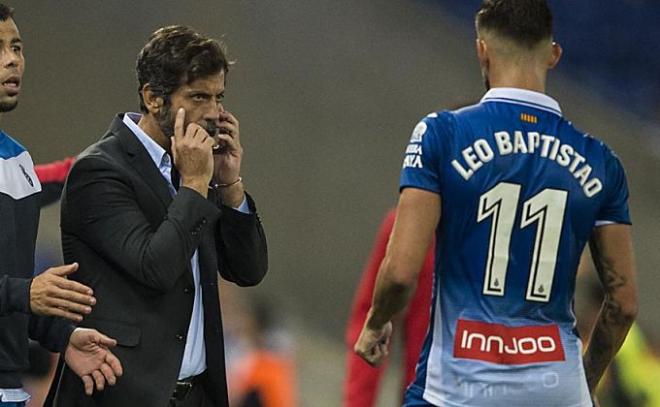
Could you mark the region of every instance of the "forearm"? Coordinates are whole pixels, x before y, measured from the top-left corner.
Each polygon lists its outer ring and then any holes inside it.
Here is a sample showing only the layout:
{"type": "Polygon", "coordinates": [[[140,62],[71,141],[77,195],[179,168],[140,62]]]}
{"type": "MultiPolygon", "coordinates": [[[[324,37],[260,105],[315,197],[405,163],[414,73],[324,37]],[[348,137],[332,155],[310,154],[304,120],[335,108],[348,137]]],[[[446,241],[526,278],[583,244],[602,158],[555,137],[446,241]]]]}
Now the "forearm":
{"type": "Polygon", "coordinates": [[[47,164],[35,165],[35,172],[42,186],[42,192],[40,195],[40,207],[44,207],[56,202],[60,199],[66,178],[76,157],[70,157],[63,160],[47,164]]]}
{"type": "Polygon", "coordinates": [[[593,392],[602,376],[624,341],[628,331],[637,314],[638,307],[637,298],[635,265],[630,227],[626,225],[611,225],[597,228],[594,232],[590,242],[591,253],[604,291],[605,297],[584,357],[584,366],[589,388],[593,392]]]}
{"type": "Polygon", "coordinates": [[[591,335],[587,350],[584,356],[584,366],[588,384],[590,390],[593,394],[601,378],[623,343],[630,328],[634,320],[634,316],[623,311],[621,305],[614,301],[610,298],[606,298],[596,321],[594,329],[591,335]]]}
{"type": "Polygon", "coordinates": [[[238,208],[245,198],[245,192],[241,177],[240,177],[235,181],[231,181],[237,183],[229,185],[217,187],[218,197],[219,200],[223,205],[234,208],[238,208]]]}
{"type": "Polygon", "coordinates": [[[52,352],[63,352],[68,344],[71,335],[76,327],[70,322],[61,318],[32,315],[29,322],[29,337],[37,341],[45,348],[52,352]]]}
{"type": "Polygon", "coordinates": [[[2,275],[0,278],[0,316],[4,316],[14,312],[30,313],[30,304],[29,296],[31,279],[14,278],[7,275],[2,275]]]}
{"type": "Polygon", "coordinates": [[[222,213],[216,231],[216,244],[218,259],[221,265],[220,272],[223,277],[241,286],[250,286],[258,284],[266,274],[268,266],[267,244],[265,234],[252,199],[249,195],[245,194],[251,213],[245,214],[226,206],[222,206],[222,213]]]}
{"type": "Polygon", "coordinates": [[[398,271],[391,261],[386,258],[383,262],[378,275],[371,309],[368,316],[367,325],[370,329],[379,329],[405,308],[416,288],[417,278],[402,278],[401,275],[410,275],[410,273],[398,271]]]}
{"type": "Polygon", "coordinates": [[[405,308],[416,288],[419,276],[428,248],[432,241],[434,231],[439,221],[441,207],[440,196],[428,191],[411,188],[407,188],[402,191],[399,201],[397,212],[397,218],[394,224],[385,256],[380,266],[370,316],[367,322],[369,328],[381,327],[395,315],[405,308]]]}

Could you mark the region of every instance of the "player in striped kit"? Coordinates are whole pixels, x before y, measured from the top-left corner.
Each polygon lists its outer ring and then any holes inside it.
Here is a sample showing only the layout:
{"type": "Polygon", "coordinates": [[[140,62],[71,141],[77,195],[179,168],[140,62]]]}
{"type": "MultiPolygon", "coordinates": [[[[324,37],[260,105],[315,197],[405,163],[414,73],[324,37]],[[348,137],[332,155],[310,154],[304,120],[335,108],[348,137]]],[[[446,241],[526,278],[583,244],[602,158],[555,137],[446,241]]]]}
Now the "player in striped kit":
{"type": "Polygon", "coordinates": [[[407,304],[433,233],[436,237],[434,296],[429,330],[416,371],[416,379],[407,390],[404,406],[590,406],[596,385],[621,344],[637,312],[634,260],[631,239],[627,181],[619,159],[600,141],[574,128],[563,116],[558,103],[545,94],[546,73],[560,60],[561,49],[552,39],[552,16],[545,0],[484,0],[477,16],[477,53],[488,91],[479,104],[455,111],[431,113],[415,127],[402,167],[398,215],[387,252],[380,269],[374,300],[354,350],[371,364],[378,364],[387,352],[392,316],[407,304]],[[576,271],[585,243],[589,242],[606,297],[584,358],[572,308],[576,271]]]}

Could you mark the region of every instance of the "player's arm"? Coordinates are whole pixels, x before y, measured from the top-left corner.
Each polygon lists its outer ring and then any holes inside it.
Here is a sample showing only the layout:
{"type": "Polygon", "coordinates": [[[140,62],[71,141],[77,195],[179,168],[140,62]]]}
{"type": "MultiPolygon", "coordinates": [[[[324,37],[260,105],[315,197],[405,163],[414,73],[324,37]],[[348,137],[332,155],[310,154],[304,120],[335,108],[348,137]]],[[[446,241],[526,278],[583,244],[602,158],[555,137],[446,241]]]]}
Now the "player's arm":
{"type": "Polygon", "coordinates": [[[42,186],[42,192],[40,195],[40,207],[44,207],[56,202],[60,199],[65,182],[72,165],[75,160],[75,157],[68,157],[61,161],[51,162],[53,163],[34,165],[35,172],[42,186]]]}
{"type": "Polygon", "coordinates": [[[372,305],[359,338],[355,346],[355,352],[372,365],[378,365],[387,354],[387,345],[392,331],[391,320],[393,316],[405,308],[416,286],[418,276],[423,264],[436,227],[440,217],[441,200],[439,194],[416,188],[405,188],[400,196],[397,211],[397,216],[384,259],[381,264],[376,282],[372,305]]]}
{"type": "Polygon", "coordinates": [[[613,224],[595,228],[590,241],[590,247],[595,266],[604,291],[604,300],[587,348],[584,358],[584,365],[589,389],[593,395],[597,385],[609,364],[613,359],[623,342],[637,314],[638,306],[637,302],[636,273],[630,225],[620,224],[613,224]]]}
{"type": "Polygon", "coordinates": [[[385,217],[380,227],[367,262],[362,273],[358,287],[356,291],[346,329],[345,338],[346,348],[346,373],[343,379],[343,407],[372,407],[376,405],[380,382],[385,369],[385,363],[377,369],[368,366],[353,350],[362,328],[367,314],[371,306],[378,270],[385,255],[385,251],[391,234],[396,214],[396,210],[391,210],[385,217]]]}

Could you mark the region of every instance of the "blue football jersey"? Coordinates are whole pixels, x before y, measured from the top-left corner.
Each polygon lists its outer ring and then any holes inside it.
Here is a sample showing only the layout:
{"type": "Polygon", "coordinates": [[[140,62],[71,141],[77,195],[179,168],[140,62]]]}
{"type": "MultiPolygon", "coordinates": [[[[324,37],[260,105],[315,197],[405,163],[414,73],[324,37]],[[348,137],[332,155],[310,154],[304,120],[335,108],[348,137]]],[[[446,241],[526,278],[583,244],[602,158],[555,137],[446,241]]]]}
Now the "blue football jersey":
{"type": "Polygon", "coordinates": [[[591,406],[582,360],[582,347],[576,331],[573,304],[576,273],[581,254],[594,228],[609,223],[630,223],[627,204],[628,192],[625,174],[618,158],[600,141],[576,129],[564,118],[556,101],[546,95],[521,89],[498,88],[489,90],[478,104],[455,111],[429,114],[415,127],[404,158],[400,187],[424,189],[439,194],[442,200],[440,221],[436,233],[435,277],[430,327],[417,369],[416,379],[407,392],[409,397],[417,396],[436,406],[591,406]]]}

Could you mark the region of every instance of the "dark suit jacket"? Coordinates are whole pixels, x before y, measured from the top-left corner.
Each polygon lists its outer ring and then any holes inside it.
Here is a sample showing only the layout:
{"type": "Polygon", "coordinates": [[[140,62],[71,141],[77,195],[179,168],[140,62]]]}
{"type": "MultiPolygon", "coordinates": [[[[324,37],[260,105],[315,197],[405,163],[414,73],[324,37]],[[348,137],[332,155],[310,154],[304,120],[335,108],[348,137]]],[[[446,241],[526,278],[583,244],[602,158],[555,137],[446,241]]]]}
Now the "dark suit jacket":
{"type": "Polygon", "coordinates": [[[144,148],[118,115],[106,135],[80,155],[72,169],[62,197],[61,224],[64,258],[67,263],[77,261],[81,267],[71,277],[93,288],[98,303],[80,325],[95,328],[118,341],[118,345],[113,351],[123,363],[124,374],[115,385],[86,398],[80,379],[67,367],[59,367],[46,406],[163,407],[167,405],[179,373],[193,304],[194,290],[190,259],[198,247],[204,313],[207,372],[206,389],[218,406],[227,406],[227,399],[222,330],[217,280],[219,275],[241,286],[256,285],[267,271],[267,253],[265,236],[252,199],[248,196],[251,215],[220,205],[212,189],[207,200],[191,189],[181,187],[174,199],[170,194],[166,182],[144,148]]]}

